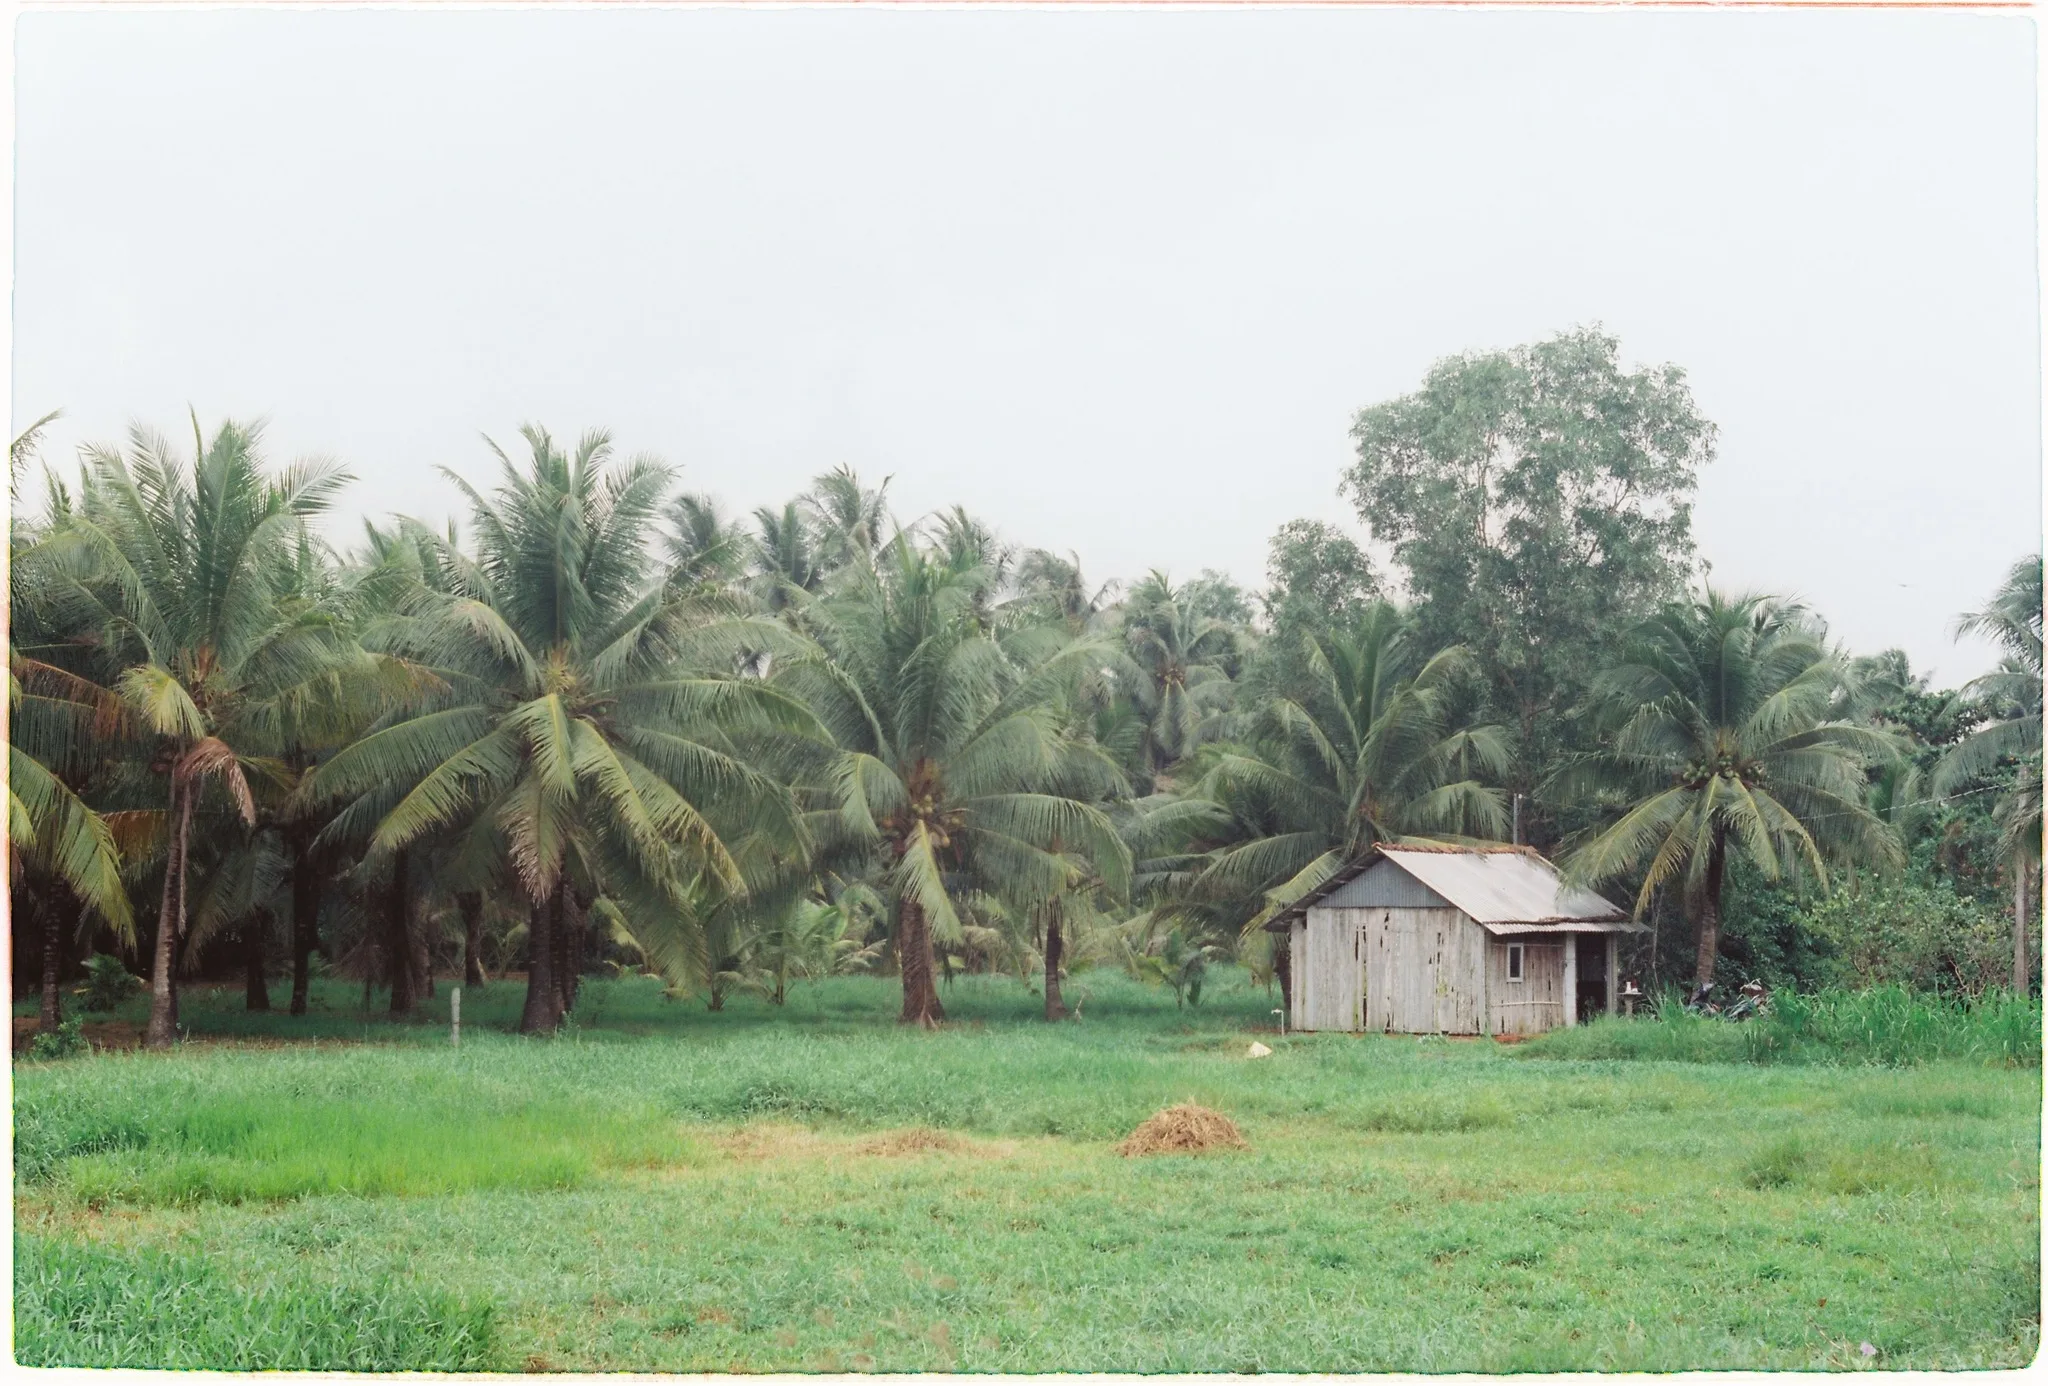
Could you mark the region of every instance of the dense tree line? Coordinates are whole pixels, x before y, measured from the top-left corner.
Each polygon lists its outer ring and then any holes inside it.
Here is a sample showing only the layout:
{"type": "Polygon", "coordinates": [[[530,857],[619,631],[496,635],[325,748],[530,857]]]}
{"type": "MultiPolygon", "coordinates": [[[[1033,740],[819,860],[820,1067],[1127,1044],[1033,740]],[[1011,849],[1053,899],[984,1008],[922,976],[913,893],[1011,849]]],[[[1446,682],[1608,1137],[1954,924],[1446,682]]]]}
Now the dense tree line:
{"type": "MultiPolygon", "coordinates": [[[[620,458],[601,431],[568,448],[533,426],[487,488],[448,472],[468,509],[460,525],[394,518],[337,543],[331,514],[351,478],[332,464],[269,465],[254,427],[193,428],[189,452],[141,429],[121,448],[87,447],[75,470],[42,466],[40,502],[17,501],[11,538],[10,829],[16,977],[40,977],[46,1029],[87,951],[119,951],[150,975],[150,1045],[174,1039],[179,979],[238,967],[256,1009],[284,971],[298,1013],[320,968],[358,979],[404,1015],[454,966],[474,986],[510,969],[526,974],[522,1030],[553,1030],[595,967],[645,967],[717,1008],[735,987],[782,999],[792,978],[866,968],[900,976],[904,1022],[940,1022],[946,975],[1004,969],[1042,986],[1048,1018],[1063,1015],[1062,974],[1108,960],[1190,989],[1207,959],[1228,954],[1287,982],[1261,923],[1375,841],[1525,839],[1658,925],[1635,967],[1645,978],[1711,982],[1722,962],[1793,984],[1843,974],[1973,988],[2029,985],[2029,920],[2041,854],[2041,560],[2028,557],[1965,627],[2000,643],[2004,664],[1961,690],[1934,692],[1896,651],[1853,657],[1798,603],[1709,588],[1690,533],[1690,501],[1715,439],[1677,369],[1625,370],[1612,338],[1580,331],[1532,347],[1442,361],[1414,394],[1360,412],[1344,485],[1380,558],[1323,522],[1295,520],[1272,537],[1267,588],[1248,593],[1217,573],[1096,584],[1070,555],[1014,546],[961,509],[899,523],[881,486],[838,468],[783,505],[732,517],[653,457],[620,458]]],[[[17,489],[35,462],[40,424],[11,450],[17,489]]]]}

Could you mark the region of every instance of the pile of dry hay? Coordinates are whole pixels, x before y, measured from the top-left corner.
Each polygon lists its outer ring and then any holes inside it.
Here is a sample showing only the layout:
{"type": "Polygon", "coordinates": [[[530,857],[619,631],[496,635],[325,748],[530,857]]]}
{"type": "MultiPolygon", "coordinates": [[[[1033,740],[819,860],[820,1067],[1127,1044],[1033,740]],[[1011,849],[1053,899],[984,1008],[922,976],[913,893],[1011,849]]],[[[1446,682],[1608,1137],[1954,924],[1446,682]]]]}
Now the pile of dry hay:
{"type": "Polygon", "coordinates": [[[1222,1149],[1250,1149],[1235,1123],[1222,1113],[1191,1103],[1182,1103],[1159,1111],[1145,1121],[1117,1147],[1118,1153],[1125,1156],[1171,1153],[1198,1153],[1222,1149]]]}

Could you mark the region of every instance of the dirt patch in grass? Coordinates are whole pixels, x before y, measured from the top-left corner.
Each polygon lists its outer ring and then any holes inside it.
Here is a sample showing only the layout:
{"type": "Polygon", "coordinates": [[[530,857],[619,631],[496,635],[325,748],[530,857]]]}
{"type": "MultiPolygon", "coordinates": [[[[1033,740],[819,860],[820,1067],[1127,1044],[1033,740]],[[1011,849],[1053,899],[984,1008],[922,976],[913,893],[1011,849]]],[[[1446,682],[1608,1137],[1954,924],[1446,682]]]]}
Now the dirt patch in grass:
{"type": "Polygon", "coordinates": [[[79,1203],[17,1197],[15,1201],[16,1230],[94,1244],[111,1243],[119,1245],[158,1244],[172,1241],[198,1224],[198,1214],[191,1210],[177,1210],[99,1207],[79,1203]]]}
{"type": "Polygon", "coordinates": [[[737,1160],[754,1161],[819,1155],[830,1147],[817,1133],[801,1126],[787,1123],[754,1123],[720,1138],[717,1144],[726,1154],[737,1160]]]}
{"type": "Polygon", "coordinates": [[[1184,1103],[1163,1109],[1142,1123],[1116,1148],[1119,1154],[1126,1156],[1197,1153],[1226,1149],[1247,1150],[1249,1146],[1236,1124],[1223,1114],[1193,1103],[1184,1103]]]}
{"type": "MultiPolygon", "coordinates": [[[[142,1027],[129,1021],[84,1021],[79,1033],[96,1048],[104,1050],[135,1050],[141,1046],[142,1027]]],[[[12,1051],[17,1055],[25,1051],[37,1032],[40,1022],[38,1016],[17,1016],[12,1018],[12,1051]]]]}
{"type": "Polygon", "coordinates": [[[974,1148],[971,1143],[947,1132],[927,1127],[916,1127],[888,1133],[862,1141],[855,1148],[858,1154],[887,1157],[940,1152],[971,1152],[974,1148]]]}
{"type": "Polygon", "coordinates": [[[750,1162],[785,1159],[899,1158],[936,1154],[960,1155],[983,1158],[999,1158],[1015,1152],[1015,1142],[982,1142],[936,1128],[919,1126],[856,1138],[821,1133],[799,1125],[783,1123],[755,1123],[719,1139],[718,1146],[733,1159],[750,1162]]]}

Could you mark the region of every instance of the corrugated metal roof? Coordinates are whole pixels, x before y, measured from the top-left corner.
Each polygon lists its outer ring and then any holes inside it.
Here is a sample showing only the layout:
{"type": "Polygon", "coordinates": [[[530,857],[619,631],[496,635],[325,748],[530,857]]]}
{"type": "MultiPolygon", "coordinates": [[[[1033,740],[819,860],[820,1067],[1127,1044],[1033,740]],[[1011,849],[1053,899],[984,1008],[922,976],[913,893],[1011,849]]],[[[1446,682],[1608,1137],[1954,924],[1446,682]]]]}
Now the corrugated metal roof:
{"type": "Polygon", "coordinates": [[[1591,890],[1566,885],[1552,864],[1531,848],[1502,845],[1467,847],[1382,844],[1349,863],[1268,923],[1268,930],[1280,930],[1382,858],[1393,863],[1481,924],[1526,926],[1568,923],[1626,924],[1627,914],[1591,890]]]}
{"type": "Polygon", "coordinates": [[[1650,932],[1645,925],[1621,919],[1621,921],[1572,921],[1536,924],[1516,922],[1505,923],[1491,922],[1481,923],[1481,927],[1493,936],[1524,937],[1549,933],[1562,934],[1629,934],[1650,932]]]}
{"type": "Polygon", "coordinates": [[[1626,920],[1626,913],[1592,891],[1564,884],[1555,868],[1535,852],[1446,852],[1382,846],[1380,852],[1478,922],[1532,924],[1626,920]]]}

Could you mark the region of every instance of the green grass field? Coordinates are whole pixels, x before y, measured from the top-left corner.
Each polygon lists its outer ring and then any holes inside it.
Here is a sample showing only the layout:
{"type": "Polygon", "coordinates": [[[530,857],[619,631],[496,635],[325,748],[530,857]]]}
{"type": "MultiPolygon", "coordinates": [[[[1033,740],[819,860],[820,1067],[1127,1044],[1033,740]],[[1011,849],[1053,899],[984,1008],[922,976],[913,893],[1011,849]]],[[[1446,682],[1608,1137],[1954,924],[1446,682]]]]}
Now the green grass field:
{"type": "Polygon", "coordinates": [[[898,1031],[889,981],[845,978],[797,989],[784,1009],[737,997],[722,1014],[662,998],[652,982],[587,983],[572,1032],[549,1042],[507,1036],[518,987],[465,994],[463,1047],[447,1046],[444,986],[436,1022],[398,1028],[362,1017],[359,994],[325,986],[310,1017],[246,1017],[238,993],[188,993],[183,1014],[198,1041],[169,1056],[115,1054],[16,1066],[15,1353],[24,1364],[248,1368],[677,1370],[1278,1371],[2011,1367],[2031,1361],[2039,1339],[2041,1071],[1979,1057],[1901,1066],[1827,1061],[1816,1039],[1795,1063],[1650,1059],[1649,1028],[1593,1027],[1558,1045],[1264,1034],[1271,1058],[1243,1053],[1277,1001],[1233,972],[1216,976],[1200,1010],[1177,1011],[1170,995],[1100,972],[1074,980],[1082,1021],[1048,1028],[1015,980],[964,977],[944,994],[955,1021],[936,1035],[898,1031]],[[1222,1110],[1242,1126],[1249,1152],[1123,1159],[1113,1144],[1157,1108],[1188,1099],[1222,1110]]]}

